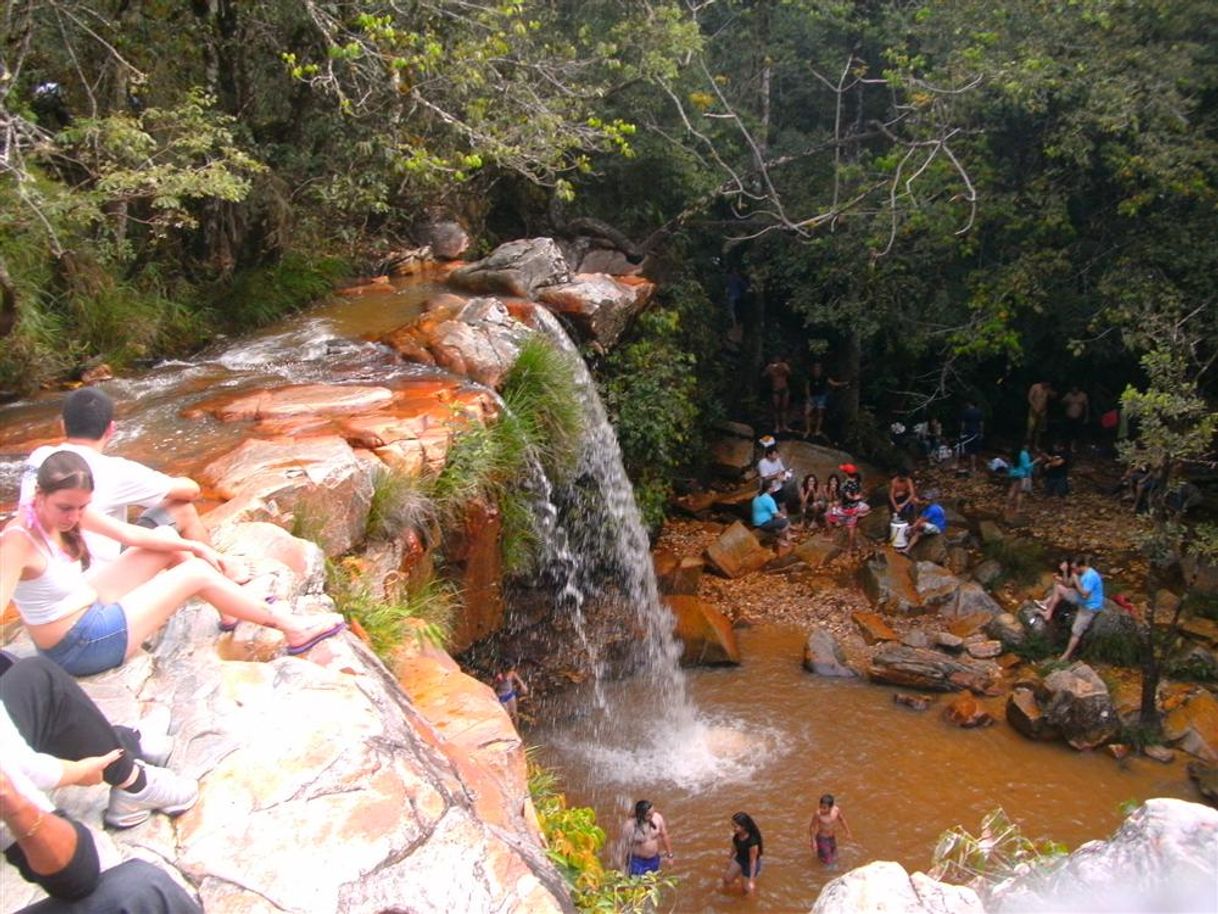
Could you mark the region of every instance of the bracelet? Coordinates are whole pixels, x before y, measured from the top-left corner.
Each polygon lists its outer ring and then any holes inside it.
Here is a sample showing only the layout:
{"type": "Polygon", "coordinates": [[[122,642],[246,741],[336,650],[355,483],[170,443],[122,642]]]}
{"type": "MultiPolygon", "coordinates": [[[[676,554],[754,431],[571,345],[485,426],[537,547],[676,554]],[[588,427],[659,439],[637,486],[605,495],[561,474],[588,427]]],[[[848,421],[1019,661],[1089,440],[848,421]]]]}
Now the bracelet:
{"type": "Polygon", "coordinates": [[[31,838],[39,829],[45,818],[45,813],[39,810],[39,813],[31,828],[22,835],[23,840],[31,838]]]}

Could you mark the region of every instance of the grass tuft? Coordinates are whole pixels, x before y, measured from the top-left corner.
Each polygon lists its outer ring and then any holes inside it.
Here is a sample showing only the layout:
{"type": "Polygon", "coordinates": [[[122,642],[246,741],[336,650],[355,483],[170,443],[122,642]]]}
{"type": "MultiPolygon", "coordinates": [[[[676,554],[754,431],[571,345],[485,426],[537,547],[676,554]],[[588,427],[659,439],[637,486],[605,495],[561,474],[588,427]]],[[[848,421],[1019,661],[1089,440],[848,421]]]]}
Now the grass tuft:
{"type": "Polygon", "coordinates": [[[426,529],[435,519],[436,509],[430,490],[430,483],[424,478],[401,473],[386,466],[376,468],[373,478],[373,487],[366,527],[366,535],[369,540],[391,541],[408,529],[426,529]]]}

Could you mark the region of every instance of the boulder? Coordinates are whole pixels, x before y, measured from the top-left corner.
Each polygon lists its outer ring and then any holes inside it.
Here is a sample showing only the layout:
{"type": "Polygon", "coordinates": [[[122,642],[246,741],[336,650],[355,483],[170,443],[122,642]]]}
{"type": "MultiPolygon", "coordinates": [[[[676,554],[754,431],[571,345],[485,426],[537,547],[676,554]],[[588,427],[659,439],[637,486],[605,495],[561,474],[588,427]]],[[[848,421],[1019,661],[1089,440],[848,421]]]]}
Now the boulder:
{"type": "Polygon", "coordinates": [[[249,439],[228,454],[208,465],[200,476],[229,501],[214,512],[213,522],[266,521],[300,532],[319,543],[330,557],[346,552],[363,539],[373,488],[373,468],[356,454],[344,440],[337,437],[249,439]]]}
{"type": "MultiPolygon", "coordinates": [[[[607,248],[593,247],[578,259],[577,270],[581,273],[604,273],[616,276],[627,276],[640,274],[642,270],[642,262],[619,250],[607,248]]],[[[568,262],[577,263],[574,259],[568,258],[568,262]]]]}
{"type": "Polygon", "coordinates": [[[1005,535],[1000,526],[995,522],[991,520],[982,520],[978,525],[978,534],[983,544],[987,544],[999,542],[1005,539],[1005,535]]]}
{"type": "Polygon", "coordinates": [[[931,646],[931,641],[927,634],[920,629],[914,629],[907,632],[900,640],[903,645],[916,648],[925,648],[931,646]]]}
{"type": "Polygon", "coordinates": [[[756,536],[740,522],[735,522],[713,543],[706,550],[706,556],[715,570],[729,578],[736,578],[758,570],[774,557],[771,551],[762,547],[756,536]]]}
{"type": "Polygon", "coordinates": [[[533,331],[513,315],[499,298],[485,297],[458,304],[450,303],[423,314],[413,322],[388,333],[380,340],[407,360],[436,365],[454,374],[497,389],[507,372],[514,364],[523,343],[533,331]]]}
{"type": "Polygon", "coordinates": [[[912,577],[912,562],[891,548],[885,548],[862,566],[860,572],[863,591],[876,608],[892,614],[913,614],[920,610],[920,599],[912,577]]]}
{"type": "Polygon", "coordinates": [[[444,540],[445,578],[455,583],[461,596],[461,607],[454,617],[447,642],[450,651],[459,653],[499,630],[504,621],[505,607],[502,589],[503,567],[500,537],[502,522],[498,509],[479,500],[467,504],[463,522],[452,525],[444,540]]]}
{"type": "Polygon", "coordinates": [[[990,587],[1003,575],[1003,569],[1001,565],[997,560],[991,559],[987,559],[982,562],[972,571],[972,575],[975,581],[983,587],[990,587]]]}
{"type": "Polygon", "coordinates": [[[832,677],[853,677],[857,674],[848,666],[844,653],[832,634],[820,626],[813,626],[809,631],[805,643],[803,661],[803,668],[817,675],[832,677]]]}
{"type": "Polygon", "coordinates": [[[450,261],[459,259],[470,247],[470,239],[464,227],[454,219],[440,219],[427,222],[415,229],[413,234],[420,243],[428,246],[435,259],[441,261],[450,261]]]}
{"type": "Polygon", "coordinates": [[[1064,740],[1074,748],[1082,750],[1095,748],[1111,740],[1117,733],[1119,722],[1108,688],[1095,672],[1086,663],[1076,662],[1066,669],[1054,671],[1043,680],[1043,694],[1036,695],[1044,710],[1046,721],[1060,732],[1064,740]]]}
{"type": "Polygon", "coordinates": [[[1168,742],[1210,764],[1218,764],[1218,699],[1209,691],[1200,689],[1191,697],[1166,713],[1163,723],[1164,738],[1168,742]]]}
{"type": "Polygon", "coordinates": [[[1195,783],[1200,793],[1212,805],[1218,806],[1218,765],[1208,765],[1194,761],[1186,767],[1191,780],[1195,783]]]}
{"type": "Polygon", "coordinates": [[[853,612],[852,618],[867,644],[872,645],[879,643],[900,641],[900,637],[891,628],[879,614],[867,612],[853,612]]]}
{"type": "Polygon", "coordinates": [[[809,567],[813,569],[819,568],[841,555],[843,550],[842,546],[833,540],[819,536],[806,540],[796,545],[792,554],[809,567]]]}
{"type": "Polygon", "coordinates": [[[917,688],[929,691],[956,691],[967,689],[978,694],[988,694],[993,690],[1000,677],[1001,669],[991,661],[952,657],[936,650],[911,648],[896,644],[885,644],[873,655],[868,671],[869,679],[880,683],[917,688]]]}
{"type": "Polygon", "coordinates": [[[809,473],[814,473],[823,484],[830,473],[839,472],[838,468],[842,463],[852,462],[859,466],[866,474],[867,468],[847,452],[798,440],[788,439],[779,442],[778,447],[779,454],[785,465],[793,471],[795,478],[800,480],[809,473]]]}
{"type": "Polygon", "coordinates": [[[963,639],[959,636],[949,632],[940,631],[933,634],[932,641],[935,646],[944,650],[954,652],[958,652],[962,650],[964,645],[963,639]]]}
{"type": "Polygon", "coordinates": [[[502,294],[527,299],[534,299],[541,288],[571,281],[570,270],[558,246],[552,238],[540,238],[515,240],[499,246],[488,257],[452,271],[449,280],[454,286],[480,294],[502,294]]]}
{"type": "Polygon", "coordinates": [[[1027,634],[1024,627],[1015,615],[1008,613],[1000,613],[990,618],[983,628],[986,635],[1000,642],[1008,649],[1016,649],[1022,646],[1026,640],[1027,634]]]}
{"type": "Polygon", "coordinates": [[[719,474],[733,478],[741,477],[754,465],[754,446],[751,440],[731,436],[715,439],[710,445],[710,459],[712,467],[719,474]]]}
{"type": "Polygon", "coordinates": [[[950,605],[950,612],[944,609],[944,613],[958,618],[973,617],[980,615],[996,616],[1002,613],[1002,607],[977,583],[970,581],[963,581],[955,593],[955,599],[950,605]]]}
{"type": "Polygon", "coordinates": [[[1006,720],[1012,728],[1027,738],[1039,741],[1053,741],[1059,738],[1059,731],[1046,719],[1032,687],[1016,687],[1009,695],[1006,706],[1006,720]]]}
{"type": "Polygon", "coordinates": [[[907,693],[893,693],[893,702],[914,709],[912,710],[923,711],[927,710],[934,700],[929,696],[924,696],[907,693]]]}
{"type": "Polygon", "coordinates": [[[990,659],[999,656],[1003,651],[1003,646],[1000,640],[982,640],[968,643],[965,646],[966,651],[970,656],[980,659],[990,659]]]}
{"type": "Polygon", "coordinates": [[[949,557],[949,545],[947,537],[943,535],[929,535],[921,538],[909,551],[909,556],[916,561],[933,563],[939,565],[947,565],[949,557]]]}
{"type": "Polygon", "coordinates": [[[994,914],[1034,911],[1214,911],[1218,868],[1218,810],[1178,799],[1154,798],[1135,810],[1108,841],[1087,842],[1061,861],[1039,867],[992,887],[987,894],[986,909],[994,914]]]}
{"type": "Polygon", "coordinates": [[[677,556],[667,550],[657,550],[653,555],[653,564],[660,593],[669,594],[697,595],[705,563],[702,558],[695,556],[677,556]]]}
{"type": "Polygon", "coordinates": [[[962,581],[944,567],[928,561],[917,561],[913,567],[913,578],[921,605],[925,608],[936,609],[946,604],[954,602],[962,581]]]}
{"type": "Polygon", "coordinates": [[[649,303],[655,291],[655,285],[644,280],[620,281],[604,274],[578,274],[570,281],[545,286],[536,293],[536,299],[553,312],[567,318],[576,329],[583,340],[597,344],[606,349],[611,348],[631,322],[649,303]]]}
{"type": "Polygon", "coordinates": [[[727,618],[707,602],[695,596],[681,595],[669,595],[664,601],[674,614],[674,634],[683,646],[682,665],[739,665],[741,657],[734,629],[727,618]]]}
{"type": "Polygon", "coordinates": [[[908,874],[899,863],[887,861],[876,861],[832,879],[821,891],[812,910],[812,914],[857,914],[862,911],[877,914],[986,914],[981,900],[973,889],[939,882],[921,873],[908,874]]]}
{"type": "Polygon", "coordinates": [[[963,693],[952,698],[943,711],[943,718],[948,722],[965,729],[988,726],[994,724],[994,717],[969,693],[963,693]]]}
{"type": "Polygon", "coordinates": [[[722,432],[728,435],[745,439],[751,442],[755,437],[755,432],[753,426],[741,422],[730,420],[722,420],[715,423],[713,427],[715,431],[722,432]]]}
{"type": "Polygon", "coordinates": [[[890,529],[891,513],[889,508],[886,504],[879,507],[874,507],[858,521],[858,529],[860,534],[875,542],[888,542],[890,535],[890,529]]]}
{"type": "Polygon", "coordinates": [[[968,571],[971,561],[968,549],[960,546],[948,546],[946,566],[956,575],[963,575],[968,571]]]}

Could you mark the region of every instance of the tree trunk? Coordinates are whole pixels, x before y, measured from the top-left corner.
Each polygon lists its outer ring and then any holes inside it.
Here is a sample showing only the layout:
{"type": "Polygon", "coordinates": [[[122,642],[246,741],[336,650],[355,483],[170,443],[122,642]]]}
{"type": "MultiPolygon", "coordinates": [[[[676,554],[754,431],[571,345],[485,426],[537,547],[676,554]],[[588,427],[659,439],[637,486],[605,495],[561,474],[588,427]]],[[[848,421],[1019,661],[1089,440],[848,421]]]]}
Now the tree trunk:
{"type": "Polygon", "coordinates": [[[852,325],[847,336],[845,373],[848,386],[840,400],[843,411],[843,425],[848,439],[853,441],[856,435],[860,409],[861,361],[862,352],[861,337],[857,327],[852,325]]]}

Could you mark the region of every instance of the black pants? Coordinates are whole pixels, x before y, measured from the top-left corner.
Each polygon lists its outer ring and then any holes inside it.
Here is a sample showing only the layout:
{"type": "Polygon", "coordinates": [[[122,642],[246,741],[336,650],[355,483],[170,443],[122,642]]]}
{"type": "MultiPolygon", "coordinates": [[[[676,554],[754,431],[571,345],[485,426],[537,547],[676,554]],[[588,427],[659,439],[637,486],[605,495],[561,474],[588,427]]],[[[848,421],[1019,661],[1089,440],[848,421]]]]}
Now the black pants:
{"type": "Polygon", "coordinates": [[[202,914],[202,910],[165,872],[142,860],[130,860],[102,873],[96,889],[86,897],[77,901],[67,901],[49,898],[24,909],[18,914],[202,914]]]}
{"type": "Polygon", "coordinates": [[[110,785],[121,785],[131,776],[134,763],[140,752],[138,732],[126,727],[113,726],[81,688],[73,677],[52,661],[40,656],[16,660],[0,676],[0,699],[19,733],[34,750],[69,760],[100,756],[120,747],[124,754],[103,771],[103,780],[110,785]]]}
{"type": "MultiPolygon", "coordinates": [[[[128,728],[112,726],[99,709],[69,674],[52,661],[39,656],[15,660],[0,652],[0,700],[18,732],[32,749],[65,759],[76,760],[104,755],[117,748],[124,749],[124,754],[103,771],[103,780],[112,785],[122,784],[130,777],[140,750],[138,733],[128,728]]],[[[21,873],[24,878],[39,885],[55,898],[78,898],[90,891],[97,879],[98,861],[91,834],[77,822],[72,822],[77,832],[78,842],[76,855],[60,872],[46,875],[36,874],[28,867],[24,853],[15,842],[3,854],[21,873]]]]}

